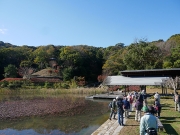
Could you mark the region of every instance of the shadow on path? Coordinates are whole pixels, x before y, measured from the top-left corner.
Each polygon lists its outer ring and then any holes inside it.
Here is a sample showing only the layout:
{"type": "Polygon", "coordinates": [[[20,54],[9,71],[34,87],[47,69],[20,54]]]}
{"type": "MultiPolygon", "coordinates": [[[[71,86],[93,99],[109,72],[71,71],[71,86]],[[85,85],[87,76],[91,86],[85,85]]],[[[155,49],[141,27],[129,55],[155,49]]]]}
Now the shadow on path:
{"type": "Polygon", "coordinates": [[[178,134],[173,127],[169,124],[163,124],[164,128],[165,129],[167,134],[170,135],[178,135],[178,134]]]}

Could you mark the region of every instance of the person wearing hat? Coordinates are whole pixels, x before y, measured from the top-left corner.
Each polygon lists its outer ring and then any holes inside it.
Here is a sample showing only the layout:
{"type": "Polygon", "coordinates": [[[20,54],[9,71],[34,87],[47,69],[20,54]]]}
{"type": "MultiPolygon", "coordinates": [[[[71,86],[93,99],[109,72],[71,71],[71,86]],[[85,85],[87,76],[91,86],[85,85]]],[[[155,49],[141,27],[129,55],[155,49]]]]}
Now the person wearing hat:
{"type": "Polygon", "coordinates": [[[113,99],[112,104],[110,115],[109,119],[111,120],[111,119],[113,115],[114,113],[114,115],[113,119],[117,119],[115,117],[117,113],[116,108],[116,99],[113,99]]]}
{"type": "Polygon", "coordinates": [[[156,135],[157,133],[158,126],[156,117],[152,114],[151,113],[151,107],[149,106],[144,106],[142,109],[144,113],[144,116],[141,117],[140,124],[140,135],[148,135],[149,132],[154,132],[156,135]]]}

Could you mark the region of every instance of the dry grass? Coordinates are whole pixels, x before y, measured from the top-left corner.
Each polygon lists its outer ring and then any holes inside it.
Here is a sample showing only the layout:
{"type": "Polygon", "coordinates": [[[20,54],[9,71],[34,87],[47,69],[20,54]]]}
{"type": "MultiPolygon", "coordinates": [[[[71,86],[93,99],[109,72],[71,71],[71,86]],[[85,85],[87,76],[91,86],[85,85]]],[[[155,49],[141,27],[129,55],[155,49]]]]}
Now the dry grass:
{"type": "Polygon", "coordinates": [[[50,68],[46,68],[48,69],[43,69],[39,71],[32,74],[32,75],[43,76],[58,76],[58,75],[55,71],[57,70],[50,68]],[[50,73],[50,71],[51,71],[51,72],[50,73]]]}
{"type": "MultiPolygon", "coordinates": [[[[146,88],[146,93],[151,94],[156,93],[157,92],[161,94],[162,93],[162,89],[160,88],[156,88],[152,86],[150,88],[150,86],[146,88]]],[[[167,93],[169,94],[173,93],[173,90],[171,89],[167,89],[167,93]]]]}

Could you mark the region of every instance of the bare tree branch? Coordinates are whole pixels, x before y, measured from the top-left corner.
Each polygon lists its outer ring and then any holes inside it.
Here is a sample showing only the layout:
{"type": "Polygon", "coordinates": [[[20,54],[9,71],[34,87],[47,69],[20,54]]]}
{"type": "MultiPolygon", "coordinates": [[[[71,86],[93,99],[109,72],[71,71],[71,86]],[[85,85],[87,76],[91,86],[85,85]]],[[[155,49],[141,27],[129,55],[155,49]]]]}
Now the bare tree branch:
{"type": "Polygon", "coordinates": [[[28,79],[28,81],[31,77],[31,74],[35,72],[35,69],[31,67],[20,67],[18,70],[19,75],[23,77],[24,79],[28,79]]]}
{"type": "Polygon", "coordinates": [[[178,87],[180,82],[180,78],[177,76],[173,79],[171,76],[166,82],[166,86],[170,87],[174,89],[174,94],[176,94],[176,91],[178,87]]]}

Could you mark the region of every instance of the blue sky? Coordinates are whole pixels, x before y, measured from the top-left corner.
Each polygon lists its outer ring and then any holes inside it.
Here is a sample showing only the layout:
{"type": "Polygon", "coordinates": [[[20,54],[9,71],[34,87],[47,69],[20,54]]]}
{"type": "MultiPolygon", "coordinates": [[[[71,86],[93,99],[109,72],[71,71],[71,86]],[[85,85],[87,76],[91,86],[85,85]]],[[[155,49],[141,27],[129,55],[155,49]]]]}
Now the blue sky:
{"type": "Polygon", "coordinates": [[[129,45],[138,39],[147,39],[149,42],[161,39],[165,41],[171,36],[175,34],[180,34],[180,0],[0,0],[0,41],[7,42],[19,46],[23,45],[34,46],[47,45],[51,44],[56,45],[87,45],[97,47],[104,47],[113,46],[117,43],[124,43],[125,45],[129,45]]]}

